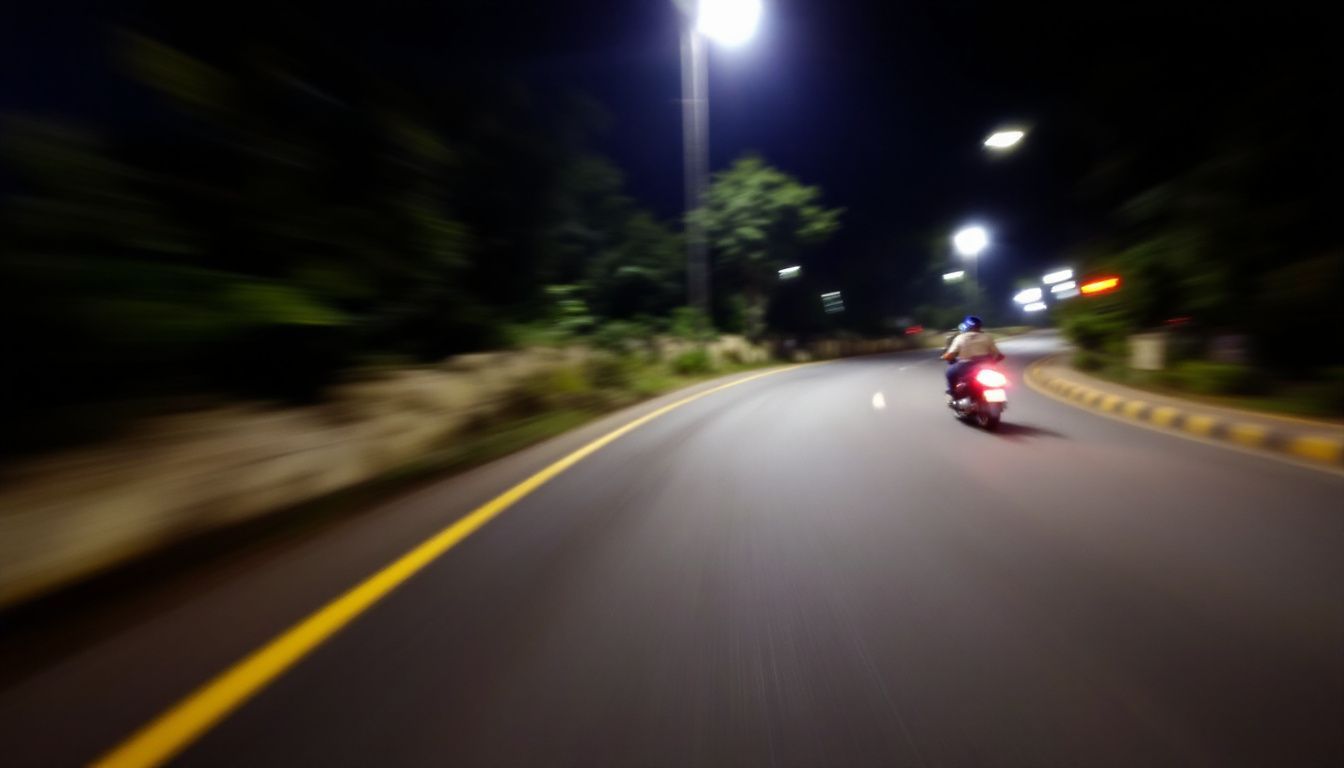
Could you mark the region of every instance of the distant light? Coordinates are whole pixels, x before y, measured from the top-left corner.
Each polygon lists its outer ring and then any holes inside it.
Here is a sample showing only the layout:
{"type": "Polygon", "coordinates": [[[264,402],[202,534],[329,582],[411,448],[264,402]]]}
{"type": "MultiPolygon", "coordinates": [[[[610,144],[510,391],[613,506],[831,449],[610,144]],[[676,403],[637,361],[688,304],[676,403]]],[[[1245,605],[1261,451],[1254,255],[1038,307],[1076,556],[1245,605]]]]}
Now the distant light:
{"type": "Polygon", "coordinates": [[[696,21],[696,28],[698,32],[723,45],[732,46],[740,45],[752,37],[762,14],[762,0],[699,0],[696,21]]]}
{"type": "Polygon", "coordinates": [[[1000,372],[989,368],[982,368],[975,375],[977,382],[986,387],[995,388],[1002,388],[1006,386],[1008,382],[1007,378],[1000,372]]]}
{"type": "Polygon", "coordinates": [[[1079,289],[1074,288],[1053,295],[1055,299],[1066,299],[1076,297],[1080,295],[1079,289]]]}
{"type": "Polygon", "coordinates": [[[838,290],[821,294],[821,298],[826,313],[836,313],[845,311],[841,293],[838,290]]]}
{"type": "Polygon", "coordinates": [[[1073,276],[1073,271],[1070,269],[1062,269],[1057,271],[1051,272],[1043,276],[1042,281],[1046,285],[1058,283],[1065,280],[1070,280],[1073,276]]]}
{"type": "Polygon", "coordinates": [[[875,410],[884,410],[886,407],[886,401],[882,392],[878,392],[873,395],[871,400],[872,406],[875,410]]]}
{"type": "Polygon", "coordinates": [[[801,271],[801,266],[790,266],[778,270],[779,279],[790,279],[798,277],[801,271]]]}
{"type": "Polygon", "coordinates": [[[1045,310],[1047,309],[1047,305],[1043,302],[1034,302],[1024,306],[1023,309],[1027,312],[1033,312],[1045,310]]]}
{"type": "Polygon", "coordinates": [[[1013,301],[1020,304],[1026,304],[1034,302],[1039,302],[1042,298],[1043,294],[1041,289],[1037,287],[1033,287],[1021,291],[1014,296],[1013,301]]]}
{"type": "Polygon", "coordinates": [[[1120,282],[1120,278],[1116,277],[1108,277],[1099,279],[1082,284],[1079,288],[1083,294],[1092,295],[1111,291],[1117,288],[1120,282]]]}
{"type": "Polygon", "coordinates": [[[984,146],[991,149],[1000,151],[1012,148],[1020,142],[1025,136],[1025,132],[1021,130],[1006,130],[993,133],[983,141],[984,146]]]}
{"type": "Polygon", "coordinates": [[[1050,288],[1051,294],[1056,294],[1075,289],[1077,286],[1075,281],[1071,280],[1057,283],[1050,288]]]}
{"type": "Polygon", "coordinates": [[[941,278],[946,282],[956,282],[962,280],[966,274],[964,270],[952,271],[954,272],[944,273],[941,278]]]}
{"type": "Polygon", "coordinates": [[[982,226],[967,226],[956,232],[953,238],[954,245],[959,254],[970,257],[975,257],[989,245],[989,234],[982,226]]]}

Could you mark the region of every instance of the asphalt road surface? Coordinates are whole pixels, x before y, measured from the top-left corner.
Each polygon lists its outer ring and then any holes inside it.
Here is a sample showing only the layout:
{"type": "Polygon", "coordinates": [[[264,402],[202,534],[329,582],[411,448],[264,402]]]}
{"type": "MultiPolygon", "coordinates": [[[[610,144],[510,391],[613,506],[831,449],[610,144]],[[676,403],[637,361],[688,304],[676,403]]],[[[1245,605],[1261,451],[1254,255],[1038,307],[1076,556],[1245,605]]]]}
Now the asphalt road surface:
{"type": "MultiPolygon", "coordinates": [[[[173,760],[180,765],[372,766],[447,765],[1299,766],[1344,764],[1344,480],[1338,475],[1162,434],[1072,408],[1017,385],[997,435],[957,423],[942,402],[942,366],[931,351],[802,366],[708,394],[622,435],[533,491],[375,604],[190,743],[173,760]]],[[[208,680],[437,531],[551,462],[678,395],[640,407],[301,537],[268,544],[52,615],[9,615],[0,631],[0,765],[80,765],[103,754],[208,680]]],[[[1017,383],[1024,364],[1057,344],[1047,334],[1005,343],[1017,383]]]]}

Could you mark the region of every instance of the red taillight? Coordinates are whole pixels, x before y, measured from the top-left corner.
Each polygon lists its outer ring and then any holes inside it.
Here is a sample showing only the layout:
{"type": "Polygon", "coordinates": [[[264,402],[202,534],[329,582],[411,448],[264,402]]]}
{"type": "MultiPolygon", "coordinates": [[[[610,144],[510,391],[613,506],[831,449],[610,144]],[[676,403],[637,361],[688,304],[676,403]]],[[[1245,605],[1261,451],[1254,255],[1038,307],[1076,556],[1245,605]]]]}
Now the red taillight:
{"type": "Polygon", "coordinates": [[[1006,386],[1008,382],[1007,378],[999,372],[992,369],[986,368],[978,371],[975,376],[978,383],[985,387],[992,388],[1001,388],[1006,386]]]}

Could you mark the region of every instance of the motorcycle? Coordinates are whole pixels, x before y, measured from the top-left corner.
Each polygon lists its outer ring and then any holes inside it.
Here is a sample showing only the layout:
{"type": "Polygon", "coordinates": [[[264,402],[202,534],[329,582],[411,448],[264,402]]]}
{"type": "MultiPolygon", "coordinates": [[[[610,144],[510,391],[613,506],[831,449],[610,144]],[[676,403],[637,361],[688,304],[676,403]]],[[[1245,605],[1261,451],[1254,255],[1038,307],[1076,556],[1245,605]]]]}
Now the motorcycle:
{"type": "Polygon", "coordinates": [[[948,403],[958,419],[964,421],[972,421],[982,428],[991,431],[998,427],[1003,412],[1006,408],[1006,397],[1007,377],[990,363],[983,363],[975,367],[957,382],[948,403]]]}

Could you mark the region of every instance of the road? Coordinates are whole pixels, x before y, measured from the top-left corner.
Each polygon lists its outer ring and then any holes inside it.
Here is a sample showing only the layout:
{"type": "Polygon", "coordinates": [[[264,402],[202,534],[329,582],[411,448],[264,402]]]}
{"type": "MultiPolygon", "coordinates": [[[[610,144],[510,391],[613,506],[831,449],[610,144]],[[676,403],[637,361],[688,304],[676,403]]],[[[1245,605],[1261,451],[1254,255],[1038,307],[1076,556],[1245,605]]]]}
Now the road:
{"type": "MultiPolygon", "coordinates": [[[[941,365],[929,351],[801,366],[708,394],[631,430],[542,485],[392,591],[183,748],[177,765],[613,765],[1138,766],[1344,765],[1344,480],[1341,476],[1122,424],[1015,386],[1000,434],[959,425],[941,403],[941,365]]],[[[651,403],[308,534],[252,548],[62,615],[7,618],[0,662],[0,761],[9,766],[81,764],[101,755],[220,672],[435,532],[553,461],[674,397],[651,403]]],[[[1030,336],[1004,344],[1019,383],[1023,364],[1055,347],[1052,336],[1030,336]]]]}

